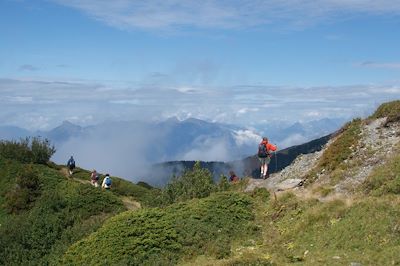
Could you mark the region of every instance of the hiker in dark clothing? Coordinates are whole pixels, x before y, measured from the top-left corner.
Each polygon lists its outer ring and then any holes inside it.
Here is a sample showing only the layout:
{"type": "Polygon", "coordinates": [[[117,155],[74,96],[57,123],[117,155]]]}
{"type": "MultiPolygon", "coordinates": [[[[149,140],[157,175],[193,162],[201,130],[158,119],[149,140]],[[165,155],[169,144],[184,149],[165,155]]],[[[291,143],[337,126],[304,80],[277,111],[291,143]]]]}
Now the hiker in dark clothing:
{"type": "Polygon", "coordinates": [[[73,171],[75,167],[75,162],[73,156],[71,156],[67,163],[67,166],[69,170],[69,175],[71,176],[73,173],[73,171]]]}

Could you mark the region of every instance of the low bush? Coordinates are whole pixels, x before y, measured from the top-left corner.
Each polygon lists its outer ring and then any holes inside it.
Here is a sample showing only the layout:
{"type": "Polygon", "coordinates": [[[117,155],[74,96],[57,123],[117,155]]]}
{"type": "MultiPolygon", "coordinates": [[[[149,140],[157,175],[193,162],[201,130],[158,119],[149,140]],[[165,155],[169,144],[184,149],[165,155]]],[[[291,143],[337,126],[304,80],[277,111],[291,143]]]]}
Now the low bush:
{"type": "Polygon", "coordinates": [[[214,184],[212,176],[209,170],[201,167],[200,162],[196,162],[192,170],[187,170],[180,176],[174,176],[170,182],[166,186],[163,190],[162,197],[162,202],[165,204],[169,204],[173,203],[187,200],[195,198],[203,198],[208,196],[217,189],[215,184],[214,184]]]}
{"type": "Polygon", "coordinates": [[[4,140],[0,140],[0,156],[4,158],[9,159],[16,160],[22,163],[31,163],[46,164],[49,160],[56,150],[54,146],[47,139],[43,139],[40,137],[35,137],[31,138],[26,138],[19,141],[11,140],[12,141],[4,140]]]}
{"type": "Polygon", "coordinates": [[[256,233],[249,224],[254,218],[252,211],[252,199],[244,194],[229,192],[214,194],[204,199],[196,199],[171,205],[163,209],[157,208],[143,210],[135,212],[125,212],[107,221],[105,225],[95,233],[73,245],[66,253],[62,261],[63,264],[72,265],[81,265],[85,264],[96,265],[102,264],[115,265],[147,265],[169,265],[174,264],[181,260],[190,259],[203,254],[217,258],[225,258],[230,256],[230,246],[232,241],[240,236],[249,236],[253,237],[256,233]]]}
{"type": "Polygon", "coordinates": [[[32,165],[28,165],[23,167],[21,171],[16,178],[16,182],[15,187],[6,194],[6,198],[4,206],[6,210],[10,213],[17,213],[23,210],[29,209],[34,201],[40,194],[40,181],[37,172],[34,170],[32,165]]]}

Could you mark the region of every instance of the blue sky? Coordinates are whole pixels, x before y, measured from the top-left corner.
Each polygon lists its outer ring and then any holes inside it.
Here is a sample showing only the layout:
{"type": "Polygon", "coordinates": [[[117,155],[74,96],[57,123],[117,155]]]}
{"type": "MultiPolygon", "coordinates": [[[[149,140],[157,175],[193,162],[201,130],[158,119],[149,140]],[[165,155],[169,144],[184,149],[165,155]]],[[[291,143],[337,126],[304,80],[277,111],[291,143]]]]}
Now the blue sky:
{"type": "Polygon", "coordinates": [[[352,117],[366,114],[382,102],[400,98],[400,1],[342,0],[311,1],[305,0],[180,1],[172,0],[116,0],[112,1],[98,0],[0,0],[0,102],[2,106],[0,125],[15,125],[31,129],[47,129],[67,120],[83,125],[98,123],[104,120],[160,119],[176,116],[180,118],[195,117],[211,121],[231,123],[246,126],[261,126],[271,121],[297,121],[319,119],[327,117],[352,117]]]}

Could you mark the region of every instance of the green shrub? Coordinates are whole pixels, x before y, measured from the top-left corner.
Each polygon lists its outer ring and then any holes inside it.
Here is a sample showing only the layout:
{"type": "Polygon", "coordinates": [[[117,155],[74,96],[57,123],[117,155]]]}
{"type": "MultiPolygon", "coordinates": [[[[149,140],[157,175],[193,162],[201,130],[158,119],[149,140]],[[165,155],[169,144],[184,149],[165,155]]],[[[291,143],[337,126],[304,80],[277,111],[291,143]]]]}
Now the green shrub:
{"type": "Polygon", "coordinates": [[[49,140],[38,137],[34,137],[32,138],[28,138],[22,139],[19,141],[10,140],[12,141],[4,140],[0,141],[0,156],[4,158],[9,159],[16,160],[22,163],[33,163],[46,164],[54,153],[56,151],[54,146],[50,144],[49,140]]]}
{"type": "Polygon", "coordinates": [[[16,183],[15,188],[10,191],[6,194],[5,209],[10,213],[17,213],[23,210],[29,209],[34,201],[40,194],[40,181],[37,173],[33,169],[33,165],[26,165],[22,170],[20,174],[16,178],[16,183]]]}
{"type": "Polygon", "coordinates": [[[218,191],[227,191],[229,189],[230,185],[226,176],[222,175],[221,174],[220,179],[217,186],[218,186],[218,191]]]}
{"type": "Polygon", "coordinates": [[[168,204],[187,200],[195,198],[203,198],[209,196],[216,188],[210,171],[204,168],[201,168],[200,162],[196,162],[192,170],[186,170],[180,177],[174,176],[172,179],[166,186],[163,191],[163,200],[164,204],[168,204]]]}
{"type": "Polygon", "coordinates": [[[47,139],[42,139],[39,137],[33,137],[31,141],[31,149],[33,156],[33,162],[35,163],[42,164],[46,164],[54,153],[55,153],[56,149],[55,149],[54,145],[51,145],[49,140],[47,139]]]}
{"type": "Polygon", "coordinates": [[[258,198],[259,199],[264,202],[266,202],[268,201],[270,197],[270,193],[266,188],[258,187],[259,188],[255,188],[252,192],[252,197],[258,198]]]}
{"type": "Polygon", "coordinates": [[[26,139],[21,139],[20,141],[10,140],[12,141],[2,140],[0,142],[0,156],[4,158],[9,159],[16,160],[22,163],[29,163],[33,161],[33,155],[31,150],[29,146],[29,138],[24,138],[26,139]]]}
{"type": "Polygon", "coordinates": [[[219,258],[225,258],[230,255],[230,246],[232,241],[241,236],[255,236],[256,232],[249,230],[249,224],[254,218],[252,211],[252,199],[244,194],[229,192],[214,194],[204,199],[196,199],[171,205],[163,209],[158,208],[146,209],[135,212],[125,212],[107,221],[105,225],[95,233],[73,245],[66,253],[62,260],[63,264],[72,265],[81,265],[85,264],[94,265],[104,264],[111,265],[170,265],[186,259],[190,259],[203,254],[219,258]]]}

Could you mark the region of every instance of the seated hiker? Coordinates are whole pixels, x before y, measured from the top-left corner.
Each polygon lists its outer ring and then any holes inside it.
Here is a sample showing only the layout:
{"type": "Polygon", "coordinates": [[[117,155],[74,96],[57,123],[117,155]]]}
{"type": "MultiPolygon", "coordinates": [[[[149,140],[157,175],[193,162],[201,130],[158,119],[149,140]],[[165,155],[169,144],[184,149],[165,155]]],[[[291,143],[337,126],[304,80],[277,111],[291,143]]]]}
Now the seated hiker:
{"type": "Polygon", "coordinates": [[[73,170],[75,167],[75,162],[73,156],[71,156],[67,163],[67,166],[69,170],[69,175],[71,176],[73,174],[73,170]]]}
{"type": "Polygon", "coordinates": [[[102,188],[107,190],[111,189],[112,183],[112,181],[109,175],[110,174],[106,174],[104,179],[103,180],[102,184],[102,188]]]}
{"type": "Polygon", "coordinates": [[[237,176],[236,175],[233,171],[231,171],[229,172],[230,176],[229,181],[233,183],[235,183],[239,181],[239,177],[237,176]]]}
{"type": "Polygon", "coordinates": [[[93,170],[91,173],[91,184],[96,187],[98,187],[99,174],[98,174],[96,170],[93,170]]]}
{"type": "Polygon", "coordinates": [[[258,157],[261,164],[261,176],[264,180],[265,179],[269,176],[268,171],[268,164],[270,163],[271,157],[271,151],[276,151],[278,147],[268,142],[268,138],[264,136],[258,148],[258,157]]]}

